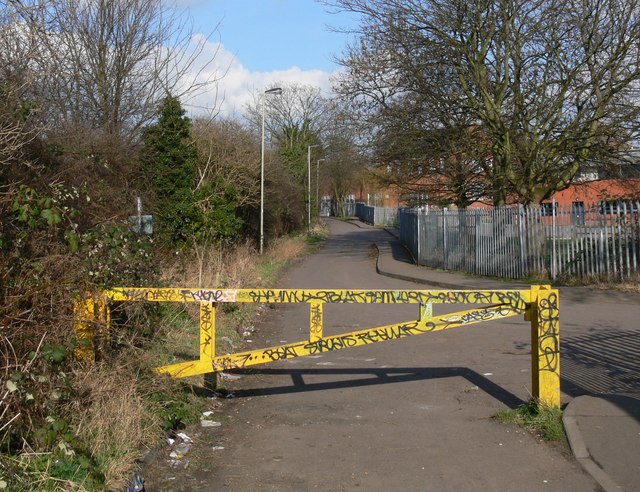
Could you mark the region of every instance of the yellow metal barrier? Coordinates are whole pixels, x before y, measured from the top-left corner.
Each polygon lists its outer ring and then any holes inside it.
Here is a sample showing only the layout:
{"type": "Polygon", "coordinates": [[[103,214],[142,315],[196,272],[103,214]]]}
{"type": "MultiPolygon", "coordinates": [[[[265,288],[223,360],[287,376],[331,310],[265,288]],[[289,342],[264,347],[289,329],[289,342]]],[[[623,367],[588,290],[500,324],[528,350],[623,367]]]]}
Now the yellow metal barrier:
{"type": "Polygon", "coordinates": [[[98,295],[86,295],[83,299],[74,301],[74,326],[79,342],[75,350],[76,355],[81,359],[94,361],[97,354],[100,350],[103,340],[108,339],[110,323],[110,311],[108,307],[108,297],[102,293],[98,295]]]}
{"type": "Polygon", "coordinates": [[[99,296],[88,297],[76,303],[78,338],[88,339],[97,323],[103,326],[100,333],[109,333],[109,303],[115,301],[140,302],[191,302],[200,304],[200,359],[161,367],[156,370],[178,378],[233,369],[396,339],[524,314],[531,323],[532,365],[532,389],[534,397],[543,404],[560,407],[560,395],[559,298],[558,291],[547,286],[534,286],[526,290],[495,290],[481,291],[459,290],[344,290],[264,289],[115,288],[101,292],[99,296]],[[216,303],[305,303],[310,305],[309,340],[266,348],[216,356],[215,343],[215,325],[216,303]],[[346,304],[420,304],[420,319],[329,336],[323,335],[323,321],[324,305],[333,303],[346,304]],[[483,305],[468,310],[437,316],[432,315],[432,304],[478,304],[483,305]]]}

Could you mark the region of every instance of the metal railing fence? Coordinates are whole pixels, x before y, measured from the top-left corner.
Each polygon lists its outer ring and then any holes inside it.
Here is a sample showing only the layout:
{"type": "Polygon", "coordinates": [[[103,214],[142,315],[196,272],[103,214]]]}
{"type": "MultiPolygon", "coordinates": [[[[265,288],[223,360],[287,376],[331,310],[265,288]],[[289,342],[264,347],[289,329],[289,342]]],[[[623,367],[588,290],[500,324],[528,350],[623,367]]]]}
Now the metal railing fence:
{"type": "Polygon", "coordinates": [[[364,203],[356,203],[355,215],[362,221],[368,224],[376,226],[397,226],[399,219],[399,209],[391,207],[377,207],[365,205],[364,203]]]}
{"type": "Polygon", "coordinates": [[[481,209],[399,209],[400,239],[420,265],[481,275],[510,278],[546,277],[552,279],[573,277],[606,279],[623,281],[638,274],[640,255],[640,201],[601,202],[587,206],[578,201],[574,206],[562,207],[552,203],[539,206],[515,206],[481,209]]]}

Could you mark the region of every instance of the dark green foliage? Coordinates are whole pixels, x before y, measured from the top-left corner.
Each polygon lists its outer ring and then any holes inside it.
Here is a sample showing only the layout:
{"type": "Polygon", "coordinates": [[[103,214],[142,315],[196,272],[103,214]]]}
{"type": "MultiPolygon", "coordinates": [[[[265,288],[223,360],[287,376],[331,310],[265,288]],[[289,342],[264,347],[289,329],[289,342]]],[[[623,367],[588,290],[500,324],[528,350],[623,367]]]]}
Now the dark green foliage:
{"type": "Polygon", "coordinates": [[[195,177],[195,149],[188,144],[190,121],[184,114],[179,102],[175,98],[167,97],[162,105],[158,122],[145,131],[145,142],[149,160],[152,166],[151,175],[156,192],[161,199],[170,199],[183,193],[194,185],[195,177]]]}
{"type": "Polygon", "coordinates": [[[66,361],[68,356],[68,352],[66,348],[62,345],[54,344],[45,344],[42,349],[42,355],[45,360],[53,364],[60,364],[66,361]]]}
{"type": "Polygon", "coordinates": [[[69,427],[69,423],[64,419],[49,417],[47,421],[42,426],[35,430],[35,437],[40,446],[44,448],[50,449],[60,440],[66,443],[75,443],[75,438],[69,427]]]}
{"type": "Polygon", "coordinates": [[[145,148],[142,159],[143,171],[152,185],[156,200],[156,228],[166,244],[173,246],[180,246],[192,240],[199,242],[211,238],[217,241],[237,239],[242,227],[242,221],[236,214],[237,202],[235,190],[224,183],[221,179],[207,183],[196,183],[197,174],[196,169],[197,149],[189,140],[191,121],[185,116],[185,112],[176,98],[169,96],[164,100],[160,110],[158,122],[146,129],[144,136],[145,148]]]}
{"type": "Polygon", "coordinates": [[[231,241],[237,238],[241,231],[243,224],[242,219],[236,215],[237,205],[237,195],[235,189],[230,186],[226,186],[221,179],[217,179],[216,182],[208,184],[203,187],[196,193],[195,197],[202,215],[202,222],[200,228],[195,232],[196,238],[203,239],[209,234],[217,241],[231,241]]]}
{"type": "Polygon", "coordinates": [[[308,147],[311,145],[316,145],[318,141],[317,135],[310,130],[310,121],[305,121],[300,124],[292,124],[282,128],[283,137],[281,137],[280,154],[289,170],[296,178],[298,182],[302,184],[306,183],[308,168],[308,147]]]}
{"type": "MultiPolygon", "coordinates": [[[[21,185],[15,194],[9,208],[11,215],[7,216],[6,229],[12,231],[11,237],[19,244],[25,242],[37,232],[48,233],[48,240],[59,240],[67,243],[72,251],[77,250],[77,238],[73,221],[78,215],[78,211],[68,206],[65,202],[79,194],[78,190],[68,190],[60,186],[51,190],[49,194],[41,193],[34,188],[26,185],[21,185]]],[[[0,239],[0,248],[5,244],[6,240],[0,239]]]]}
{"type": "Polygon", "coordinates": [[[196,178],[196,149],[188,142],[191,123],[177,98],[167,95],[160,108],[158,122],[146,128],[144,135],[144,149],[142,159],[143,172],[150,182],[156,197],[156,225],[159,232],[170,243],[184,243],[189,237],[197,214],[192,192],[196,178]]]}
{"type": "Polygon", "coordinates": [[[298,181],[302,182],[306,176],[307,156],[307,146],[304,129],[295,125],[283,129],[287,145],[281,146],[280,153],[288,168],[298,181]]]}
{"type": "Polygon", "coordinates": [[[98,490],[103,487],[105,477],[101,471],[99,471],[99,467],[88,454],[63,455],[59,452],[52,464],[52,467],[48,469],[52,477],[71,482],[83,484],[86,489],[91,490],[98,490]]]}

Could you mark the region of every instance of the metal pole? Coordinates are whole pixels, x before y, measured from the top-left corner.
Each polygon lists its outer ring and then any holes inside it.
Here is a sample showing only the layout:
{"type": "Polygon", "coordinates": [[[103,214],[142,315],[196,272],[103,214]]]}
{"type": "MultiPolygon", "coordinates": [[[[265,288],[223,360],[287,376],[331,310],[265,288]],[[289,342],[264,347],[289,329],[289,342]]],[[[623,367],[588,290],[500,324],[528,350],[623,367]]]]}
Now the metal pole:
{"type": "Polygon", "coordinates": [[[556,217],[555,196],[552,199],[552,265],[551,263],[552,271],[552,279],[555,280],[558,274],[557,269],[556,244],[556,217]]]}
{"type": "Polygon", "coordinates": [[[141,197],[137,197],[136,199],[137,205],[137,220],[138,226],[137,233],[141,235],[143,233],[142,220],[142,201],[141,197]]]}
{"type": "Polygon", "coordinates": [[[311,203],[310,199],[311,195],[311,166],[310,162],[311,150],[311,146],[308,146],[308,202],[308,207],[307,205],[308,213],[308,231],[310,234],[311,230],[311,203]]]}
{"type": "Polygon", "coordinates": [[[261,131],[261,169],[260,192],[260,233],[259,252],[261,256],[263,254],[264,238],[264,165],[265,143],[265,103],[266,93],[262,93],[262,108],[261,131]]]}
{"type": "Polygon", "coordinates": [[[319,191],[319,165],[320,161],[324,161],[326,159],[319,159],[318,161],[317,159],[316,176],[316,205],[318,209],[318,215],[320,215],[319,191]]]}
{"type": "Polygon", "coordinates": [[[261,256],[263,254],[264,242],[264,175],[265,161],[264,157],[265,153],[265,99],[268,94],[273,94],[277,95],[282,94],[282,88],[276,87],[264,91],[262,94],[261,134],[261,170],[260,193],[260,240],[259,251],[261,256]]]}
{"type": "Polygon", "coordinates": [[[308,182],[307,199],[308,203],[307,207],[308,217],[308,232],[311,233],[311,149],[319,146],[318,144],[308,145],[308,182]]]}
{"type": "Polygon", "coordinates": [[[421,222],[422,209],[419,207],[417,210],[417,265],[422,265],[422,250],[422,226],[421,222]]]}

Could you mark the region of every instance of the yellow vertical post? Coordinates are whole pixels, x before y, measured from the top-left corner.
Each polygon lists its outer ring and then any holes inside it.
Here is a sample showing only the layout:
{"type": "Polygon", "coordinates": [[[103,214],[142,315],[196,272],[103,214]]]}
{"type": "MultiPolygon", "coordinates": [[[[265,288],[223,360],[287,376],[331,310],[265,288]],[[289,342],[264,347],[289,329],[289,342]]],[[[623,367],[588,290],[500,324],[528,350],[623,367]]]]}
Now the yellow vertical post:
{"type": "Polygon", "coordinates": [[[531,286],[531,298],[530,311],[527,316],[531,323],[532,371],[532,387],[533,395],[540,404],[555,407],[560,407],[560,334],[559,311],[559,296],[558,291],[548,286],[531,286]]]}
{"type": "Polygon", "coordinates": [[[312,301],[310,304],[310,328],[309,341],[314,342],[320,340],[323,336],[323,302],[312,301]]]}
{"type": "Polygon", "coordinates": [[[211,361],[215,356],[215,343],[216,331],[215,322],[216,310],[214,304],[209,302],[200,302],[200,361],[211,361]]]}
{"type": "Polygon", "coordinates": [[[92,341],[93,337],[94,309],[94,299],[90,296],[84,296],[83,298],[74,300],[74,329],[79,342],[75,350],[75,354],[79,359],[93,362],[95,358],[94,354],[92,341]]]}
{"type": "Polygon", "coordinates": [[[110,333],[110,312],[104,295],[86,295],[81,299],[74,300],[74,327],[79,343],[75,350],[76,356],[82,360],[95,361],[97,352],[99,353],[103,342],[109,339],[110,333]]]}

